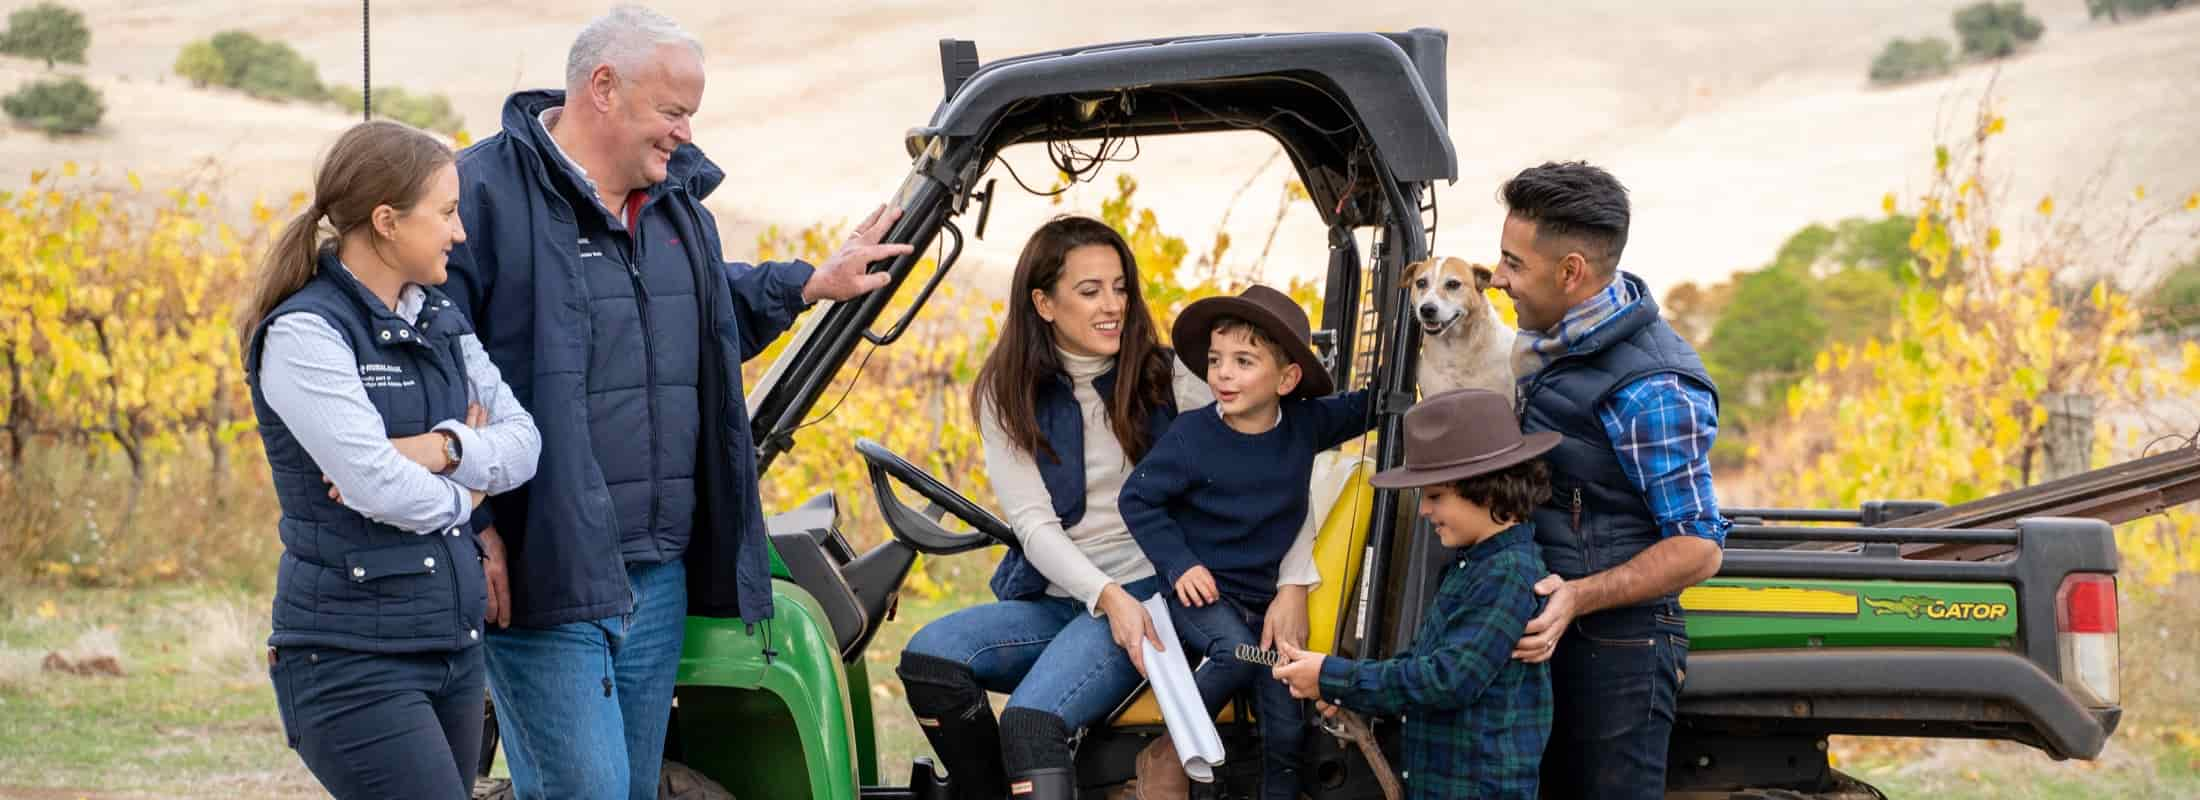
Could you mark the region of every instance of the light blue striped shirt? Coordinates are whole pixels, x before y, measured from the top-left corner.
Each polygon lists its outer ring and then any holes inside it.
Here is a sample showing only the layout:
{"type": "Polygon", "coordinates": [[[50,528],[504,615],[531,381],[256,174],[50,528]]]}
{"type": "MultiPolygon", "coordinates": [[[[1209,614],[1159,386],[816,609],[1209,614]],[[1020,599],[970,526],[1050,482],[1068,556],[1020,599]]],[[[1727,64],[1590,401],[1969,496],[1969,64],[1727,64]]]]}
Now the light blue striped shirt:
{"type": "MultiPolygon", "coordinates": [[[[439,476],[400,454],[391,443],[378,410],[368,398],[349,342],[321,317],[310,313],[288,313],[273,320],[264,336],[259,379],[262,395],[340,492],[342,504],[377,522],[417,533],[436,533],[465,523],[473,512],[468,489],[500,495],[533,477],[540,449],[540,435],[530,414],[518,403],[473,334],[460,337],[470,399],[485,409],[490,423],[477,431],[460,420],[444,420],[433,427],[456,435],[461,448],[461,464],[448,476],[439,476]]],[[[408,284],[401,292],[395,314],[409,322],[416,321],[426,296],[418,286],[408,284]]]]}

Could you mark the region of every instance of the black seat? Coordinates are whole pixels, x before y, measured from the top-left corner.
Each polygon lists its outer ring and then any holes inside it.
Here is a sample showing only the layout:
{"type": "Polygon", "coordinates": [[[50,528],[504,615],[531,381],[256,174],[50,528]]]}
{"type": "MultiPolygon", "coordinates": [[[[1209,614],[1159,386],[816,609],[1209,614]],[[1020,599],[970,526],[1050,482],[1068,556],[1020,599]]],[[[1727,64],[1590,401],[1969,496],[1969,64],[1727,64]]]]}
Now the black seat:
{"type": "Polygon", "coordinates": [[[805,533],[771,534],[772,544],[794,581],[816,599],[826,616],[844,658],[867,628],[867,618],[859,602],[843,578],[837,566],[828,558],[815,540],[805,533]]]}
{"type": "Polygon", "coordinates": [[[832,492],[825,492],[789,511],[771,516],[766,520],[772,545],[794,582],[814,597],[823,611],[843,658],[851,656],[859,643],[867,640],[872,620],[840,571],[849,549],[836,530],[837,504],[832,492]]]}

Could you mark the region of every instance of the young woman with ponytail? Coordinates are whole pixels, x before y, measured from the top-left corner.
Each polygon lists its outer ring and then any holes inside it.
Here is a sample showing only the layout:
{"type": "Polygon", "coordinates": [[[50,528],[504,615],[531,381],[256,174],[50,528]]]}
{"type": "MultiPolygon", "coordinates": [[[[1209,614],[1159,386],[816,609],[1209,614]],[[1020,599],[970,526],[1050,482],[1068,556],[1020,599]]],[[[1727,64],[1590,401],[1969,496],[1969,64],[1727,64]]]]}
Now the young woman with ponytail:
{"type": "Polygon", "coordinates": [[[481,640],[485,619],[506,615],[500,553],[485,553],[469,519],[485,496],[509,490],[534,475],[540,440],[537,428],[486,356],[466,317],[441,291],[448,253],[466,240],[456,209],[459,183],[451,150],[428,134],[398,123],[378,121],[355,125],[338,139],[319,168],[312,202],[273,242],[238,322],[252,399],[281,508],[278,530],[283,547],[273,604],[269,665],[288,742],[335,797],[468,798],[481,739],[484,681],[481,640]]]}

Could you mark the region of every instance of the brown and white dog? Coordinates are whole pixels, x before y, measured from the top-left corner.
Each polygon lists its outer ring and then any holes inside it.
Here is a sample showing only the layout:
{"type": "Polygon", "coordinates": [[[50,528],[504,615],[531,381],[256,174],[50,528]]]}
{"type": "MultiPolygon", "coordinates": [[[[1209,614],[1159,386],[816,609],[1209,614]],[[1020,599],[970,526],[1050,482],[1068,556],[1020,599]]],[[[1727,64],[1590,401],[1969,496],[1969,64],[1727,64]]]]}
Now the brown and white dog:
{"type": "Polygon", "coordinates": [[[1407,310],[1421,329],[1422,341],[1417,375],[1422,398],[1461,388],[1486,388],[1508,398],[1514,398],[1514,377],[1511,361],[1515,333],[1501,320],[1485,294],[1491,283],[1491,269],[1455,258],[1434,258],[1409,265],[1404,280],[1409,293],[1407,310]]]}

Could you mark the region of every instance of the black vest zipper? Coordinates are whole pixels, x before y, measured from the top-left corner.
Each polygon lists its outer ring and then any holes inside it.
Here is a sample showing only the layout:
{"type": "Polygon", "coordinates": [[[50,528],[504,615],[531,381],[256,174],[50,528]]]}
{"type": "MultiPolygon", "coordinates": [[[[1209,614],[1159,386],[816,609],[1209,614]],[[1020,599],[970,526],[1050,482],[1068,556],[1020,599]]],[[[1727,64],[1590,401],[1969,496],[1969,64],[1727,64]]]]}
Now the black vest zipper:
{"type": "Polygon", "coordinates": [[[631,244],[627,268],[634,289],[643,339],[645,362],[645,406],[647,410],[650,441],[650,509],[645,525],[644,535],[654,551],[659,548],[659,540],[656,534],[662,493],[658,485],[662,478],[661,473],[660,417],[655,366],[653,329],[651,325],[649,296],[640,270],[644,244],[639,232],[640,212],[634,215],[635,223],[627,233],[631,244]]]}
{"type": "MultiPolygon", "coordinates": [[[[458,577],[455,554],[445,530],[423,534],[435,538],[443,555],[441,564],[429,567],[431,573],[445,572],[451,588],[451,612],[455,626],[451,634],[455,645],[462,648],[468,643],[458,638],[460,628],[471,629],[465,618],[466,595],[458,577]]],[[[458,353],[453,339],[452,350],[446,351],[429,340],[426,326],[433,312],[424,306],[418,318],[410,325],[417,333],[415,345],[426,355],[423,361],[448,378],[452,377],[453,367],[460,386],[467,386],[462,354],[458,353]],[[451,358],[457,358],[457,364],[448,363],[451,358]]],[[[420,381],[423,409],[432,408],[433,397],[426,370],[422,368],[420,381]]],[[[469,519],[462,519],[457,524],[469,524],[469,519]]],[[[429,432],[433,431],[434,421],[430,420],[429,432]]]]}
{"type": "Polygon", "coordinates": [[[1571,515],[1572,529],[1583,545],[1585,562],[1584,566],[1585,574],[1593,574],[1599,570],[1595,567],[1595,548],[1589,533],[1582,528],[1582,519],[1584,507],[1581,488],[1577,487],[1572,489],[1571,515]]]}

